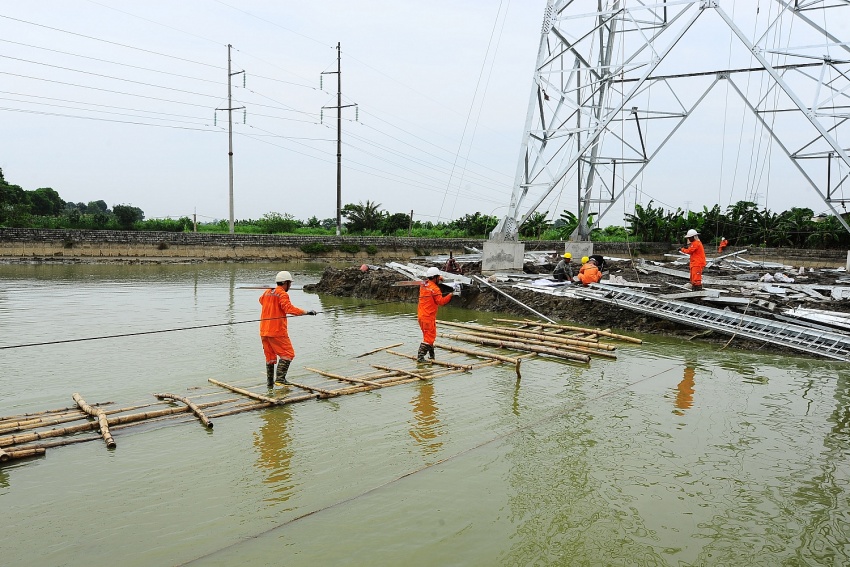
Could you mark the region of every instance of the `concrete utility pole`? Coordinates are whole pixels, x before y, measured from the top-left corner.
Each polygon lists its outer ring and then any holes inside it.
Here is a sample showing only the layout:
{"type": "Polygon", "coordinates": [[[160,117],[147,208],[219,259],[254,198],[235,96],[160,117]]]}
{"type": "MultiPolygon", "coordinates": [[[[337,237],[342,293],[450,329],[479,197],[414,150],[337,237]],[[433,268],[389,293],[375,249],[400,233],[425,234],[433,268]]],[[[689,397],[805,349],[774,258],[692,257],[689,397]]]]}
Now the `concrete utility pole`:
{"type": "Polygon", "coordinates": [[[228,52],[228,107],[223,109],[217,108],[216,111],[225,110],[228,112],[228,138],[229,144],[228,148],[229,172],[229,233],[234,234],[234,202],[233,179],[233,151],[232,110],[245,109],[245,106],[235,107],[232,106],[232,78],[234,75],[243,74],[244,81],[244,70],[235,73],[231,72],[231,50],[232,46],[227,44],[228,52]]]}
{"type": "Polygon", "coordinates": [[[338,78],[337,105],[334,107],[321,107],[324,108],[337,108],[337,195],[336,218],[337,223],[336,232],[337,237],[341,235],[341,211],[342,207],[341,190],[341,109],[347,107],[356,106],[356,104],[342,105],[341,78],[341,49],[339,41],[337,47],[337,71],[323,72],[322,75],[327,74],[337,74],[338,78]]]}

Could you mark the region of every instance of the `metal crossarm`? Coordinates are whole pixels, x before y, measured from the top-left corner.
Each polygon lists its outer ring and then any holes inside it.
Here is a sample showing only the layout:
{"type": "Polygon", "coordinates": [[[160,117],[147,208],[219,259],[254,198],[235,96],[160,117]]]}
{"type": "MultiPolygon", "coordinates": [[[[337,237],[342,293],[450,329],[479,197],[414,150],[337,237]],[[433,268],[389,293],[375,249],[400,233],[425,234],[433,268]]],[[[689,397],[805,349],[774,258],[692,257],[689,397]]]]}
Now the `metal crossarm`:
{"type": "Polygon", "coordinates": [[[806,327],[787,322],[782,322],[764,318],[672,299],[666,299],[639,291],[600,284],[593,284],[588,288],[576,290],[578,297],[596,300],[679,323],[708,329],[722,333],[783,346],[837,360],[850,362],[850,336],[841,333],[806,327]]]}

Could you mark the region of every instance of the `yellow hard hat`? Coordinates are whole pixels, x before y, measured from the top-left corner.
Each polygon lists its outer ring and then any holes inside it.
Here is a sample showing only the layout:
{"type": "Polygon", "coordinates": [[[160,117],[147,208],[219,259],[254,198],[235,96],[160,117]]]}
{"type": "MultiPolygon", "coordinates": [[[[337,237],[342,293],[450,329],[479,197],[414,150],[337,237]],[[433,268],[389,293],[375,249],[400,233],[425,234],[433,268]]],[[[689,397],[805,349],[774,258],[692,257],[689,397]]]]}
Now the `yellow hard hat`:
{"type": "Polygon", "coordinates": [[[563,254],[563,258],[569,259],[573,258],[572,257],[571,253],[567,252],[563,254]]]}
{"type": "Polygon", "coordinates": [[[585,256],[581,259],[582,263],[587,263],[589,261],[589,257],[585,256]]]}

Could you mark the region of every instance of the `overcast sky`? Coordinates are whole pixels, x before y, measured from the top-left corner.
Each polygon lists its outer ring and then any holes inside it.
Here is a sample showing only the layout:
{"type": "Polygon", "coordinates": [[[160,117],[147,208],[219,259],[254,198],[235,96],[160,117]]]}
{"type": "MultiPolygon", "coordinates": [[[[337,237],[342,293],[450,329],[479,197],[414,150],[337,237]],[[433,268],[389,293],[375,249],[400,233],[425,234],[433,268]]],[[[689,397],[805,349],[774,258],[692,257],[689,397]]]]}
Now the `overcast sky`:
{"type": "MultiPolygon", "coordinates": [[[[227,81],[227,43],[232,44],[232,72],[246,71],[233,77],[233,106],[247,108],[233,112],[235,219],[258,218],[269,212],[288,213],[299,219],[336,217],[336,109],[322,108],[336,106],[336,76],[322,73],[337,70],[337,42],[341,42],[343,105],[358,105],[343,109],[342,204],[375,201],[390,213],[414,211],[415,219],[437,221],[475,212],[503,216],[509,202],[527,110],[545,0],[324,0],[320,1],[196,0],[130,2],[113,0],[0,0],[0,165],[7,180],[28,190],[52,186],[67,201],[105,200],[109,206],[126,203],[141,208],[148,218],[198,215],[200,221],[228,218],[227,111],[227,81]]],[[[697,208],[720,201],[721,207],[753,195],[774,211],[805,205],[818,212],[827,209],[815,192],[796,182],[769,191],[734,187],[720,192],[710,173],[720,168],[721,149],[722,98],[682,134],[701,137],[700,145],[677,144],[672,165],[657,164],[656,178],[648,168],[640,193],[631,190],[607,223],[618,224],[635,203],[654,199],[668,207],[697,208]],[[711,137],[700,129],[707,123],[716,127],[711,137]]],[[[573,188],[566,194],[555,193],[544,207],[554,219],[565,209],[576,210],[573,188]]],[[[718,48],[709,35],[694,50],[718,48]]],[[[740,141],[742,132],[722,132],[740,141]]],[[[742,11],[758,3],[738,3],[742,11]]]]}

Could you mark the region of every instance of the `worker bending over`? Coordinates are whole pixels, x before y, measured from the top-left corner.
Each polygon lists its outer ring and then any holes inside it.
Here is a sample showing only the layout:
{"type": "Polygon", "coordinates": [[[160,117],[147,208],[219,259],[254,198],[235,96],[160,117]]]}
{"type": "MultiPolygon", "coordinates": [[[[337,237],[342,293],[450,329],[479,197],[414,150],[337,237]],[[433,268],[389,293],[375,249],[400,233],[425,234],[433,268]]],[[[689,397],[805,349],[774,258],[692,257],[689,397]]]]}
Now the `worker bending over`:
{"type": "Polygon", "coordinates": [[[573,278],[573,266],[571,263],[571,253],[565,252],[553,271],[553,279],[556,281],[571,281],[573,278]]]}
{"type": "Polygon", "coordinates": [[[582,266],[579,271],[578,275],[573,280],[579,282],[584,286],[586,286],[592,283],[598,283],[602,278],[602,273],[599,268],[597,259],[586,256],[582,258],[582,266]]]}
{"type": "Polygon", "coordinates": [[[423,334],[423,341],[418,348],[417,362],[423,362],[425,354],[429,352],[430,360],[435,358],[434,344],[436,337],[436,317],[439,306],[448,304],[452,298],[452,293],[444,295],[438,284],[442,278],[439,271],[436,267],[430,267],[426,272],[426,282],[421,286],[417,314],[418,322],[423,334]]]}

